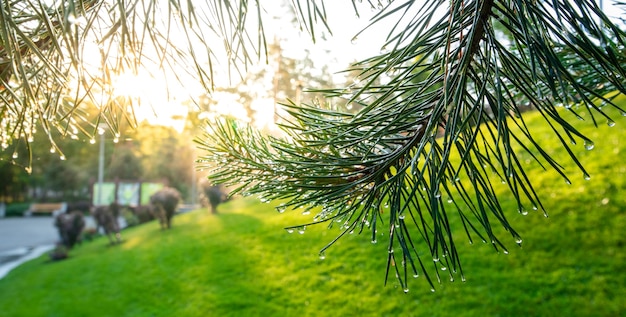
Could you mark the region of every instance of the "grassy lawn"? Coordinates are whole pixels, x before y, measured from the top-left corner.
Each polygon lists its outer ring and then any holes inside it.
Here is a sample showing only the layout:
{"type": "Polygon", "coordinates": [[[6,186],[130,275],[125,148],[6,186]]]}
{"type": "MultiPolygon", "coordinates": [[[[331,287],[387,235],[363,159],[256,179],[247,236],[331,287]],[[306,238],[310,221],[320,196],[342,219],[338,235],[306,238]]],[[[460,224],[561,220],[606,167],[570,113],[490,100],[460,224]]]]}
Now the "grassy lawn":
{"type": "Polygon", "coordinates": [[[305,217],[295,210],[279,214],[274,208],[278,202],[265,204],[250,198],[234,200],[220,207],[220,214],[212,215],[205,209],[176,216],[172,230],[162,232],[155,222],[124,230],[124,244],[109,247],[105,237],[84,243],[73,250],[69,259],[52,263],[44,256],[20,266],[0,280],[0,316],[401,316],[626,316],[626,237],[626,198],[622,195],[626,188],[626,165],[621,159],[626,151],[626,119],[617,112],[611,112],[617,125],[610,127],[603,121],[595,129],[589,119],[576,122],[576,126],[595,142],[595,148],[588,152],[581,143],[571,146],[592,177],[587,181],[569,160],[548,128],[533,120],[539,114],[530,114],[528,123],[535,137],[559,158],[571,180],[570,186],[555,172],[545,171],[528,162],[528,175],[540,193],[549,218],[544,217],[542,211],[533,211],[524,216],[517,212],[514,201],[503,199],[503,204],[510,209],[506,216],[524,239],[521,249],[504,234],[499,235],[508,243],[509,254],[495,252],[489,243],[469,244],[462,227],[456,228],[456,238],[466,281],[457,278],[452,283],[444,273],[434,293],[422,276],[410,282],[410,291],[406,294],[393,278],[384,286],[387,251],[383,235],[378,244],[372,244],[370,234],[347,236],[326,252],[325,260],[318,257],[318,250],[334,238],[338,231],[320,226],[309,227],[304,234],[286,232],[283,227],[307,222],[312,215],[305,217]]]}

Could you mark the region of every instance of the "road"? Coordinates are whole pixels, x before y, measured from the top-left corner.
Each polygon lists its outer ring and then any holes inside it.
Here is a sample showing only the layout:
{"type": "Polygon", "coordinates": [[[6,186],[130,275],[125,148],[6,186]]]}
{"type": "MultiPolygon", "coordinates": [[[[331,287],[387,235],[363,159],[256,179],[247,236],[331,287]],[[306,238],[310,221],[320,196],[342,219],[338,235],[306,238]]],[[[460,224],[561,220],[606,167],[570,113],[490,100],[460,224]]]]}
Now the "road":
{"type": "Polygon", "coordinates": [[[16,249],[26,247],[26,248],[45,245],[53,245],[58,241],[59,237],[57,230],[53,223],[54,219],[50,216],[38,216],[36,217],[2,218],[0,218],[0,254],[16,249]]]}
{"type": "Polygon", "coordinates": [[[52,217],[40,217],[0,218],[0,278],[2,278],[14,268],[24,262],[37,257],[53,248],[58,239],[58,234],[54,226],[52,217]]]}
{"type": "MultiPolygon", "coordinates": [[[[59,240],[58,232],[54,224],[54,218],[51,216],[39,216],[35,217],[0,218],[0,278],[3,278],[11,270],[24,262],[37,257],[46,252],[52,249],[59,240]]],[[[95,227],[94,220],[90,217],[85,217],[86,226],[95,227]]]]}

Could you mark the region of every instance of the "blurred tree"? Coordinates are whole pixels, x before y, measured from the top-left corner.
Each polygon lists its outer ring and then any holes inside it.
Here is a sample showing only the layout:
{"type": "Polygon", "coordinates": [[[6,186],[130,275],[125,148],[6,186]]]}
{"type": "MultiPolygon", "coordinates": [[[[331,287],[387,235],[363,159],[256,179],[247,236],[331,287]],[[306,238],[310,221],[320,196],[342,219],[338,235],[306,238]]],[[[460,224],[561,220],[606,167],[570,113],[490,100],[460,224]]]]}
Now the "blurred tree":
{"type": "Polygon", "coordinates": [[[311,58],[310,51],[306,50],[302,59],[287,56],[276,38],[268,47],[269,60],[267,64],[261,64],[249,70],[240,82],[230,87],[218,87],[212,92],[199,99],[204,110],[217,114],[223,113],[237,117],[233,110],[235,104],[243,106],[246,115],[250,120],[250,124],[258,126],[272,126],[274,122],[280,121],[279,116],[285,114],[281,109],[281,104],[287,103],[289,98],[297,104],[301,102],[318,103],[332,102],[329,97],[321,91],[334,86],[333,80],[327,65],[317,65],[311,58]],[[230,95],[230,98],[224,98],[224,95],[230,95]]]}
{"type": "Polygon", "coordinates": [[[26,194],[28,182],[28,174],[22,166],[18,166],[4,159],[0,159],[0,179],[4,180],[0,184],[0,202],[19,202],[24,200],[26,194]]]}
{"type": "Polygon", "coordinates": [[[134,156],[139,159],[141,166],[141,179],[144,181],[163,182],[167,185],[176,189],[181,193],[181,197],[188,197],[190,188],[193,181],[192,177],[194,160],[192,138],[187,134],[178,132],[170,127],[158,125],[152,125],[144,122],[134,131],[127,134],[132,139],[134,144],[133,149],[134,156]]]}
{"type": "Polygon", "coordinates": [[[136,146],[135,142],[130,140],[127,142],[121,142],[116,145],[111,156],[111,161],[107,169],[108,174],[110,179],[129,180],[140,180],[143,176],[143,166],[140,159],[137,155],[135,148],[136,146]]]}

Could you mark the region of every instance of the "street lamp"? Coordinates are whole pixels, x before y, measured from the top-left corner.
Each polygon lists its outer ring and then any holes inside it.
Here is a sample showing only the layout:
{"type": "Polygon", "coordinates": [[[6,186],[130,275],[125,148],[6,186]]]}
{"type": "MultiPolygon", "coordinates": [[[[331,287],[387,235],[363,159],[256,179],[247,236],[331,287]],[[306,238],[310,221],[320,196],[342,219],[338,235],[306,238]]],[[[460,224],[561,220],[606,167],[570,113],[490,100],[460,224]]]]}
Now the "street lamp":
{"type": "Polygon", "coordinates": [[[105,151],[104,142],[104,125],[100,124],[98,127],[98,134],[100,135],[99,154],[98,177],[98,183],[97,198],[93,205],[99,206],[102,205],[103,184],[104,164],[104,149],[105,151]]]}

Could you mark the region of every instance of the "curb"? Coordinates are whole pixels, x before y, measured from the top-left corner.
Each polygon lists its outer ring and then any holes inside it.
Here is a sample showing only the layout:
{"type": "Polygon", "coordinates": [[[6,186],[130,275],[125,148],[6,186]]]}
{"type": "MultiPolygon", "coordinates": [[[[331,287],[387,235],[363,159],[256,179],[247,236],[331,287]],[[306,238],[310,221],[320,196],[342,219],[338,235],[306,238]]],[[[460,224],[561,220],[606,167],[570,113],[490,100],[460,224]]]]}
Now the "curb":
{"type": "Polygon", "coordinates": [[[32,260],[53,249],[55,245],[42,245],[44,246],[31,247],[27,248],[25,247],[7,251],[0,253],[0,280],[4,277],[13,269],[25,262],[32,260]]]}

